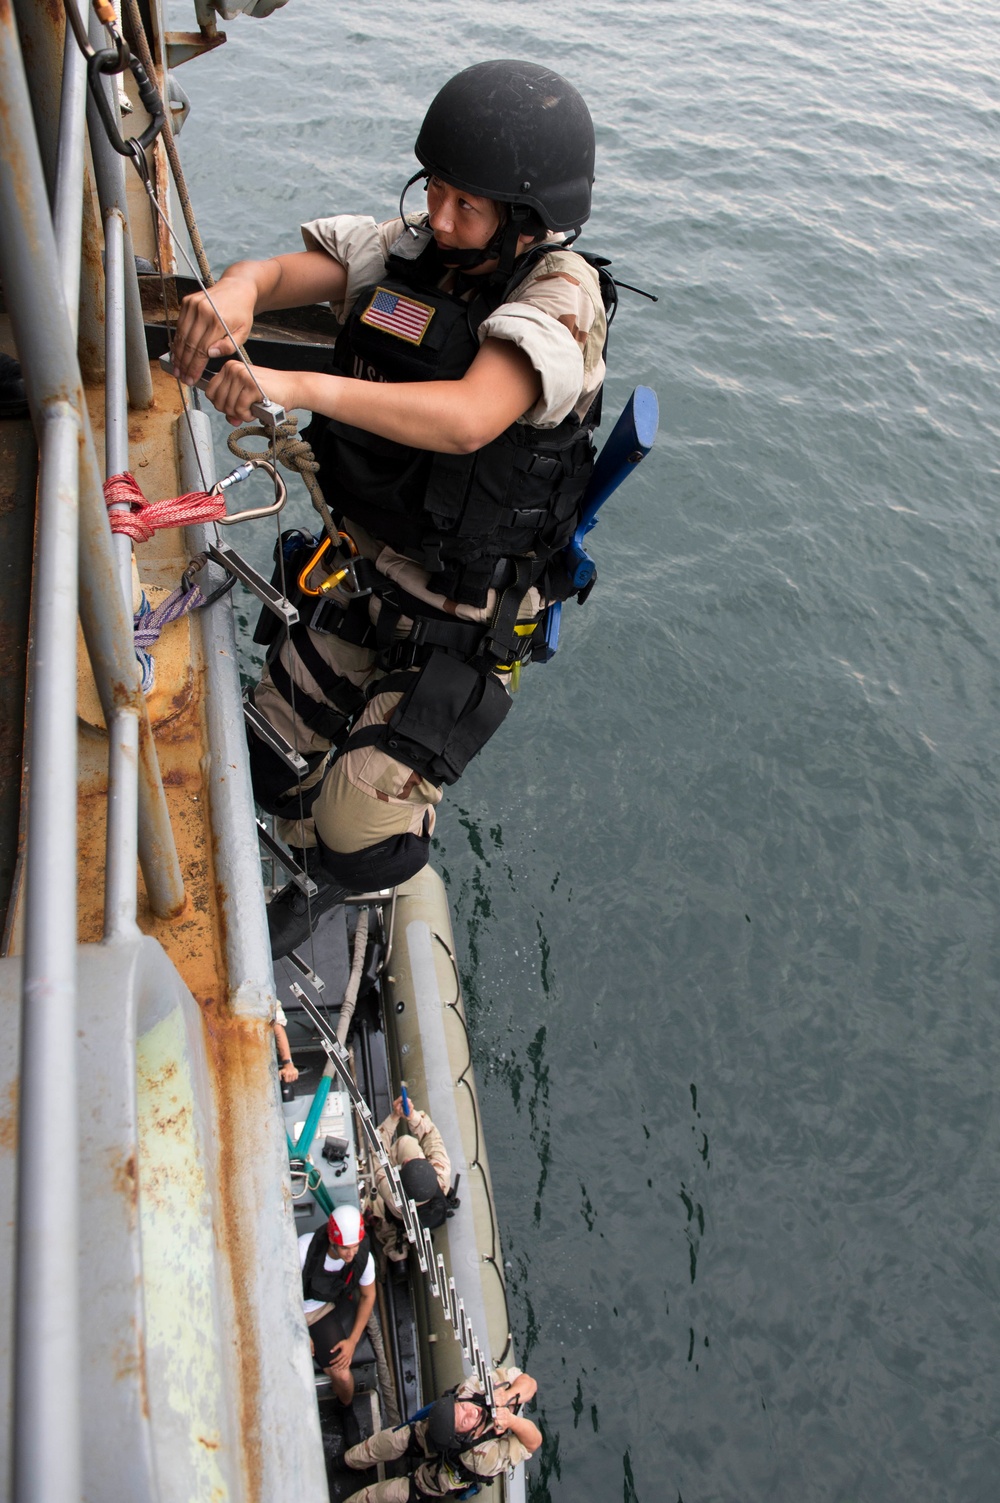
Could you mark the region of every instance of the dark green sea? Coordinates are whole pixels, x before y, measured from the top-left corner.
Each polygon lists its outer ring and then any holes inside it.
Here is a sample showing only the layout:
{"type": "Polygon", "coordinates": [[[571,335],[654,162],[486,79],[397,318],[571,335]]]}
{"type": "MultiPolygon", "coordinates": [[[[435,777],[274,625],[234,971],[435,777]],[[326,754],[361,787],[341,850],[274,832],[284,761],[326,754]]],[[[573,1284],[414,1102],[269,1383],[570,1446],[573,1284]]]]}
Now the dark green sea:
{"type": "Polygon", "coordinates": [[[551,64],[579,85],[598,124],[598,184],[584,246],[611,256],[621,277],[658,293],[655,306],[625,293],[611,341],[608,415],[641,380],[660,394],[660,441],[592,534],[601,582],[586,608],[568,607],[558,658],[526,674],[512,715],[442,806],[435,859],[451,894],[522,1361],[537,1378],[545,1449],[528,1482],[535,1503],[992,1503],[1000,1494],[1000,1133],[998,675],[998,206],[1000,17],[988,0],[556,0],[556,4],[295,0],[268,21],[230,21],[228,46],[180,73],[195,107],[180,139],[212,263],[299,247],[298,222],[329,211],[393,213],[425,103],[451,72],[483,57],[522,56],[551,64]]]}

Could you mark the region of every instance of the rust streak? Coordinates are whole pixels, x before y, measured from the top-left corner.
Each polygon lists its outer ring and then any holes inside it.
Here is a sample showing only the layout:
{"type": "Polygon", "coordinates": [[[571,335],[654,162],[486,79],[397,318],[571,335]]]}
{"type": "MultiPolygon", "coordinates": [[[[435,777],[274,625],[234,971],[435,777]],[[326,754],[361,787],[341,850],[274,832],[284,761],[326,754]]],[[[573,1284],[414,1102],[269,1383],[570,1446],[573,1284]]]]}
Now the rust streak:
{"type": "Polygon", "coordinates": [[[115,1191],[128,1201],[133,1209],[137,1208],[138,1200],[138,1183],[136,1155],[132,1152],[124,1162],[119,1162],[113,1166],[112,1178],[115,1191]]]}
{"type": "Polygon", "coordinates": [[[15,1152],[17,1147],[18,1137],[19,1089],[19,1079],[14,1079],[10,1084],[7,1091],[8,1099],[7,1109],[0,1114],[0,1151],[15,1152]]]}
{"type": "MultiPolygon", "coordinates": [[[[220,1161],[235,1168],[229,1180],[233,1193],[224,1195],[222,1237],[231,1270],[233,1294],[237,1308],[253,1308],[259,1297],[254,1243],[242,1213],[236,1186],[254,1178],[254,1165],[246,1163],[246,1144],[256,1137],[255,1110],[267,1088],[271,1041],[269,1025],[262,1020],[233,1017],[227,1005],[204,1010],[203,1019],[215,1087],[220,1139],[220,1161]]],[[[240,1365],[240,1424],[244,1442],[244,1460],[251,1499],[261,1499],[262,1457],[259,1436],[260,1392],[260,1361],[255,1323],[248,1321],[241,1329],[236,1355],[240,1365]]]]}

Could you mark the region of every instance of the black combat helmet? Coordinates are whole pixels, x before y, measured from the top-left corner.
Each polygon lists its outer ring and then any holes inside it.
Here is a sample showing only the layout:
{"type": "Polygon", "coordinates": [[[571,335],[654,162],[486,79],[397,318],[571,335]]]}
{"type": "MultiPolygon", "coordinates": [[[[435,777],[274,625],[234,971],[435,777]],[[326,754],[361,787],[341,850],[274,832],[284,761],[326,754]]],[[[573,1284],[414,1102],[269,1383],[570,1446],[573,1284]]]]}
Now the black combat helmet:
{"type": "Polygon", "coordinates": [[[448,1395],[437,1400],[431,1407],[426,1426],[426,1438],[437,1452],[446,1453],[454,1449],[458,1439],[455,1423],[455,1397],[448,1395]]]}
{"type": "Polygon", "coordinates": [[[590,215],[595,156],[594,126],[586,104],[576,89],[553,70],[527,61],[501,60],[473,64],[448,81],[430,104],[416,140],[415,154],[425,169],[461,191],[530,209],[547,230],[577,232],[590,215]]]}
{"type": "Polygon", "coordinates": [[[400,1171],[401,1182],[408,1197],[413,1200],[418,1207],[440,1192],[438,1181],[433,1165],[425,1158],[418,1157],[405,1162],[400,1171]]]}

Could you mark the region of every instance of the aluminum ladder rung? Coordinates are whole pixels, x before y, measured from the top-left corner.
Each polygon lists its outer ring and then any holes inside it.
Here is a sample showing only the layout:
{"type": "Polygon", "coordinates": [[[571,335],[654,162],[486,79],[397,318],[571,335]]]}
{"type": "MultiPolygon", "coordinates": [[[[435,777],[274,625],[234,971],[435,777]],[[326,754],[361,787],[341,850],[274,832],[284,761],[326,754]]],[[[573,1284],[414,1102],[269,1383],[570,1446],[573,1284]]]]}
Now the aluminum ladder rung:
{"type": "Polygon", "coordinates": [[[285,847],[271,835],[262,822],[257,819],[258,841],[272,857],[277,860],[286,871],[291,879],[309,899],[317,895],[318,889],[315,883],[285,847]]]}
{"type": "Polygon", "coordinates": [[[289,627],[299,622],[299,611],[278,590],[232,548],[228,544],[213,542],[207,548],[209,556],[236,577],[260,599],[264,605],[289,627]]]}
{"type": "Polygon", "coordinates": [[[321,993],[325,990],[326,984],[324,980],[316,974],[302,956],[293,950],[286,957],[297,969],[317,993],[321,993]]]}
{"type": "Polygon", "coordinates": [[[256,707],[248,701],[244,701],[244,711],[245,719],[257,736],[283,759],[300,780],[309,774],[309,765],[282,735],[275,730],[256,707]]]}

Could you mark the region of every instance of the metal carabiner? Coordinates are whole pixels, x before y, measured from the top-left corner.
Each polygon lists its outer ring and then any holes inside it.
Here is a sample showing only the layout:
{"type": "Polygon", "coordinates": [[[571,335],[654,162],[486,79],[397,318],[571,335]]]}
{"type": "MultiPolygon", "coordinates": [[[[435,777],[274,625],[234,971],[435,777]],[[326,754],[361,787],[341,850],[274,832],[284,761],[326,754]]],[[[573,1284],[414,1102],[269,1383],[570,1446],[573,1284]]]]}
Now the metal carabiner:
{"type": "Polygon", "coordinates": [[[359,553],[350,534],[339,530],[338,537],[346,543],[350,551],[350,558],[346,565],[328,575],[317,588],[312,588],[307,585],[306,580],[331,544],[331,538],[327,535],[299,574],[297,584],[303,594],[313,597],[319,597],[329,593],[348,577],[355,593],[367,593],[360,591],[354,567],[354,559],[359,553]]]}
{"type": "Polygon", "coordinates": [[[283,480],[273,464],[265,458],[253,458],[244,462],[228,475],[215,483],[208,494],[219,497],[231,486],[247,478],[256,469],[264,469],[271,477],[275,486],[276,498],[272,504],[264,507],[251,508],[229,515],[218,518],[218,525],[225,526],[275,515],[282,509],[287,498],[287,490],[283,480]]]}
{"type": "Polygon", "coordinates": [[[90,54],[87,65],[88,82],[109,141],[118,154],[138,159],[152,143],[163,128],[166,116],[164,106],[155,82],[149,78],[140,60],[131,53],[121,37],[115,33],[116,47],[90,54]],[[139,136],[122,139],[113,107],[103,84],[105,75],[118,75],[127,68],[131,71],[142,103],[150,117],[149,123],[139,136]]]}
{"type": "MultiPolygon", "coordinates": [[[[193,589],[201,586],[196,586],[194,576],[199,573],[209,561],[208,553],[200,553],[192,560],[182,576],[181,587],[186,595],[193,589]]],[[[237,576],[228,572],[219,586],[206,596],[203,595],[203,604],[201,608],[209,607],[223,596],[231,591],[236,582],[237,576]]]]}

